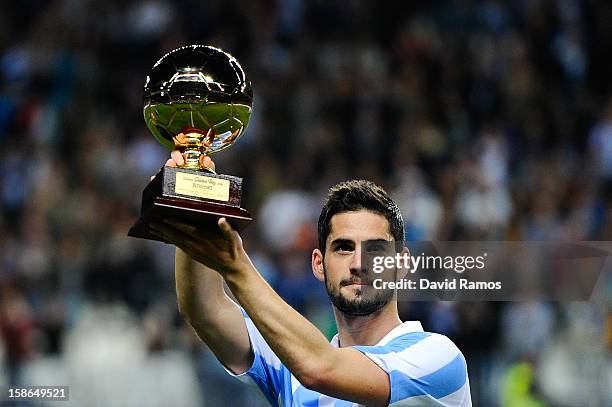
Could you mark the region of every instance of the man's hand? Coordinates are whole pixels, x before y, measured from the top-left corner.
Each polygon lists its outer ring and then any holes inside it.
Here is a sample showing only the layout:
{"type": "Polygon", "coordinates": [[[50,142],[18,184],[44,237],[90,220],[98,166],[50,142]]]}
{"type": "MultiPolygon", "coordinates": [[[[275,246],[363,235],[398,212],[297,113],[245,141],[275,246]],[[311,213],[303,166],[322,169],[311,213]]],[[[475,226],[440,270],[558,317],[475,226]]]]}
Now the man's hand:
{"type": "MultiPolygon", "coordinates": [[[[177,150],[171,151],[171,158],[166,161],[165,166],[174,167],[179,167],[185,164],[184,158],[181,152],[177,150]]],[[[202,155],[200,158],[200,166],[211,169],[215,172],[216,166],[215,164],[210,157],[202,155]]],[[[155,176],[155,175],[151,176],[151,181],[155,176]]]]}
{"type": "MultiPolygon", "coordinates": [[[[150,232],[167,242],[175,245],[196,261],[223,274],[230,272],[245,265],[252,265],[243,248],[242,240],[238,232],[234,230],[225,218],[220,218],[218,224],[222,235],[207,235],[194,226],[180,222],[174,219],[165,219],[163,223],[157,222],[150,224],[150,232]]],[[[185,163],[184,158],[180,151],[174,150],[164,166],[179,167],[185,163]]],[[[215,164],[210,157],[202,155],[199,163],[204,167],[215,170],[215,164]]]]}
{"type": "MultiPolygon", "coordinates": [[[[253,266],[244,250],[242,240],[237,231],[233,229],[225,217],[218,220],[218,225],[222,235],[207,235],[194,226],[180,222],[174,219],[165,219],[163,223],[156,222],[150,224],[150,232],[167,242],[175,245],[196,261],[217,271],[224,275],[245,266],[253,266]]],[[[184,163],[184,157],[178,150],[174,150],[165,165],[171,167],[181,167],[184,163]]],[[[201,165],[214,171],[216,166],[210,157],[201,155],[200,160],[201,165]]]]}
{"type": "MultiPolygon", "coordinates": [[[[165,166],[175,167],[179,167],[184,165],[184,158],[182,154],[177,150],[171,151],[171,158],[167,160],[165,166]]],[[[209,168],[215,171],[215,164],[210,157],[201,154],[200,159],[200,163],[201,167],[209,168]]]]}
{"type": "Polygon", "coordinates": [[[221,218],[218,222],[222,235],[208,235],[194,226],[182,223],[173,219],[167,219],[162,223],[151,223],[150,228],[151,233],[161,238],[168,243],[176,245],[196,261],[217,271],[224,276],[230,273],[242,270],[246,267],[253,267],[244,249],[241,237],[231,226],[225,218],[221,218]]]}

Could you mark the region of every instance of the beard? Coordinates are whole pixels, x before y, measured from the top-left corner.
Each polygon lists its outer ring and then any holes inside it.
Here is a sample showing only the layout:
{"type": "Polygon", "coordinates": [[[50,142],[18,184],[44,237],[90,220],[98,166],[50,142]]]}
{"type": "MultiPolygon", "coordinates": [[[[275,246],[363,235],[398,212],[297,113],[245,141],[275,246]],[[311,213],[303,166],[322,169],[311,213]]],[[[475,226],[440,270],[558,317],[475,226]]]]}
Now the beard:
{"type": "Polygon", "coordinates": [[[357,290],[355,298],[351,299],[342,294],[340,288],[353,283],[352,278],[342,280],[338,286],[331,286],[327,277],[327,273],[324,266],[324,273],[326,290],[329,298],[333,305],[342,313],[349,316],[364,316],[372,314],[380,310],[389,303],[394,294],[394,290],[384,289],[374,289],[371,285],[357,290]]]}

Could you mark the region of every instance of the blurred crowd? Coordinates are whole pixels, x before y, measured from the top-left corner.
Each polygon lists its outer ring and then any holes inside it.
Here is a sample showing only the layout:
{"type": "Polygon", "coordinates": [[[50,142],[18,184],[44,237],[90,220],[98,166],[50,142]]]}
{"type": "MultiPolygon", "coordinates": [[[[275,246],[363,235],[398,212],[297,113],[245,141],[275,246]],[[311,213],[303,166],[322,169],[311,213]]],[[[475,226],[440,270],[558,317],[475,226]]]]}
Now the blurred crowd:
{"type": "MultiPolygon", "coordinates": [[[[175,405],[179,406],[262,405],[255,393],[228,377],[177,315],[173,275],[174,248],[125,236],[140,212],[141,191],[169,156],[147,130],[141,113],[144,78],[158,57],[179,46],[193,43],[217,45],[236,56],[254,83],[254,110],[248,130],[234,146],[214,158],[219,172],[244,177],[244,205],[257,219],[244,233],[245,246],[261,272],[286,300],[331,336],[336,330],[324,290],[310,273],[310,251],[316,244],[316,219],[328,187],[350,178],[369,178],[388,189],[403,211],[408,240],[612,240],[612,24],[612,3],[591,0],[449,1],[305,1],[23,0],[4,5],[0,14],[0,359],[0,384],[70,384],[75,405],[175,405]]],[[[400,303],[403,319],[421,319],[425,328],[451,336],[467,357],[475,406],[612,406],[612,280],[604,275],[590,302],[456,303],[400,303]]]]}

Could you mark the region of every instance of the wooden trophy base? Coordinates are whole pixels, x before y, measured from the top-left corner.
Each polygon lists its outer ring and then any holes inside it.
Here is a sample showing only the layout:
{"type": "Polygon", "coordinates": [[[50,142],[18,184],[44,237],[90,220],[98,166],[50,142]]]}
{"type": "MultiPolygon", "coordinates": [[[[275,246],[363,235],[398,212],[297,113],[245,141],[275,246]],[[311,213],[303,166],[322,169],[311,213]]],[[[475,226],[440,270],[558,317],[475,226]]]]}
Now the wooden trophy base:
{"type": "Polygon", "coordinates": [[[209,235],[221,235],[217,222],[221,217],[225,217],[235,230],[239,231],[248,225],[252,218],[248,211],[240,207],[242,179],[234,176],[207,173],[199,170],[169,167],[163,167],[143,191],[142,201],[141,216],[129,230],[128,236],[161,241],[161,239],[149,232],[149,223],[154,222],[161,222],[165,219],[171,218],[196,227],[209,235]]]}

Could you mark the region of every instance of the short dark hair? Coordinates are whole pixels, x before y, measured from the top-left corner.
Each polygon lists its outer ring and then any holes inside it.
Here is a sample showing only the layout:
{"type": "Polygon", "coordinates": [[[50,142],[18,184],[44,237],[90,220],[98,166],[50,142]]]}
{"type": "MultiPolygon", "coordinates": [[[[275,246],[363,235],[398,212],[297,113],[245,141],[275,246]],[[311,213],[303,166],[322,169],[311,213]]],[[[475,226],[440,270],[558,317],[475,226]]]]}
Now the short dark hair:
{"type": "Polygon", "coordinates": [[[388,220],[390,232],[396,241],[404,241],[404,223],[399,208],[383,188],[370,181],[364,180],[350,180],[338,184],[330,188],[328,196],[321,211],[318,222],[318,244],[321,251],[325,253],[326,240],[331,230],[331,219],[335,214],[363,210],[367,210],[382,215],[388,220]]]}

